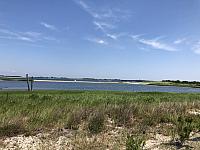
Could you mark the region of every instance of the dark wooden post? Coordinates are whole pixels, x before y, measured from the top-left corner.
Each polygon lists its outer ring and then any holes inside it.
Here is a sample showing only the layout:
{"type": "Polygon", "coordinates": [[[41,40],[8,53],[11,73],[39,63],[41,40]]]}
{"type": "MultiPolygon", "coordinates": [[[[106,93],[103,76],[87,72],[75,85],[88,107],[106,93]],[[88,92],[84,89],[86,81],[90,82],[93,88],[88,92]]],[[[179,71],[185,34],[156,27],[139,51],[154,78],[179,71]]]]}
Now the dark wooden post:
{"type": "Polygon", "coordinates": [[[34,80],[32,76],[31,78],[31,91],[33,91],[33,84],[34,80]]]}
{"type": "Polygon", "coordinates": [[[26,74],[27,85],[28,87],[28,91],[30,91],[29,78],[28,74],[26,74]]]}

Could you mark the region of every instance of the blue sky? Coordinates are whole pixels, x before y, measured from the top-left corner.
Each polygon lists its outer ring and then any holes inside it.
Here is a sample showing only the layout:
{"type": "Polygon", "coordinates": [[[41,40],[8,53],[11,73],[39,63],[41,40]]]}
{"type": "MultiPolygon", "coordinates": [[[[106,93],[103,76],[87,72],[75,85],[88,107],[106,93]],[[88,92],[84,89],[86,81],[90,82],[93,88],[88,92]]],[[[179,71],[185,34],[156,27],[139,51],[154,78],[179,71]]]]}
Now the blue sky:
{"type": "Polygon", "coordinates": [[[77,77],[111,78],[132,79],[149,79],[154,80],[169,79],[192,80],[200,80],[200,0],[105,0],[57,0],[52,1],[48,0],[0,0],[0,74],[24,75],[26,73],[36,76],[54,76],[77,77]]]}

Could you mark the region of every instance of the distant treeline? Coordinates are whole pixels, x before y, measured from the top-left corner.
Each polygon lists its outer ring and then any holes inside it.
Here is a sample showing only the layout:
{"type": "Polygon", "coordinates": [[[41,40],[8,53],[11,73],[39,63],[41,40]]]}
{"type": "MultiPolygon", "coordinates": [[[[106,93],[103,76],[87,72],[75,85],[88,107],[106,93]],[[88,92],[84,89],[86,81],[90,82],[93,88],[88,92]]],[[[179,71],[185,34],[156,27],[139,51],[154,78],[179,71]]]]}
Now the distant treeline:
{"type": "Polygon", "coordinates": [[[0,75],[0,80],[11,81],[25,81],[28,80],[24,77],[18,76],[6,76],[0,75]]]}
{"type": "Polygon", "coordinates": [[[187,81],[173,80],[162,80],[162,82],[170,82],[180,84],[200,84],[200,82],[198,81],[187,81]]]}
{"type": "Polygon", "coordinates": [[[4,78],[2,77],[7,78],[22,78],[22,76],[10,76],[0,75],[1,78],[4,78]]]}

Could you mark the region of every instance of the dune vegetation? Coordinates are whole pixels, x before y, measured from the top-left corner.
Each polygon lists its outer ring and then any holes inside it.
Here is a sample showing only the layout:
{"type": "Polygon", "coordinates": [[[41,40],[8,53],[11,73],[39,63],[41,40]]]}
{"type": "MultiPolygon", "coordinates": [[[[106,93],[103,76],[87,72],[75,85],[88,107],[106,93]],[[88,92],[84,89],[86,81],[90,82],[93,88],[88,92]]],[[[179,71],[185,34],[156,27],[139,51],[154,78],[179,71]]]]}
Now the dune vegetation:
{"type": "MultiPolygon", "coordinates": [[[[65,133],[71,135],[63,141],[69,141],[63,145],[76,149],[143,149],[141,148],[152,149],[150,141],[158,136],[167,137],[157,145],[152,146],[158,146],[174,148],[180,147],[187,148],[191,146],[195,147],[197,145],[188,143],[192,136],[199,133],[200,127],[200,94],[196,93],[166,93],[148,92],[144,93],[134,92],[119,92],[97,91],[35,91],[31,92],[19,91],[1,91],[0,96],[0,147],[6,148],[5,139],[21,135],[25,137],[36,136],[42,133],[49,133],[51,139],[62,136],[66,137],[65,133]]],[[[40,148],[45,145],[40,144],[40,148]]]]}

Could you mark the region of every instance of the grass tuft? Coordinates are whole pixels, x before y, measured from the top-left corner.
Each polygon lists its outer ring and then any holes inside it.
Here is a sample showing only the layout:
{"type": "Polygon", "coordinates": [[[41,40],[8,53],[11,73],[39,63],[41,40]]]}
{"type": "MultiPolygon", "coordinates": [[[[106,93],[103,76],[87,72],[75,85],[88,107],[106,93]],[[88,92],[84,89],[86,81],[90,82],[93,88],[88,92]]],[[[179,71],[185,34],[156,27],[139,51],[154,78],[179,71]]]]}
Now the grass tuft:
{"type": "Polygon", "coordinates": [[[90,115],[88,122],[88,129],[90,133],[95,134],[100,133],[104,128],[104,123],[105,117],[103,113],[99,112],[94,112],[94,113],[90,115]]]}
{"type": "Polygon", "coordinates": [[[7,125],[0,127],[0,137],[10,137],[15,136],[21,134],[27,133],[27,132],[23,126],[19,124],[10,124],[8,125],[7,125]]]}

